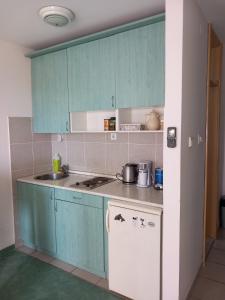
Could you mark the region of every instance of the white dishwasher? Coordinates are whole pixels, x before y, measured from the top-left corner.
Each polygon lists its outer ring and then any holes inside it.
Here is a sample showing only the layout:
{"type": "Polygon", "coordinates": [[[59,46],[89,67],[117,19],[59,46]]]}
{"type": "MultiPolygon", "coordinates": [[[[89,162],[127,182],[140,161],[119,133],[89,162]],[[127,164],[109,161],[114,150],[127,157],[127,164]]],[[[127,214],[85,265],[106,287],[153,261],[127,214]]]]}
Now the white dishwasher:
{"type": "Polygon", "coordinates": [[[143,205],[127,203],[124,201],[110,200],[108,204],[108,209],[106,217],[106,225],[108,233],[109,269],[109,289],[132,299],[139,300],[159,300],[161,287],[160,281],[161,275],[161,221],[162,209],[143,205]]]}

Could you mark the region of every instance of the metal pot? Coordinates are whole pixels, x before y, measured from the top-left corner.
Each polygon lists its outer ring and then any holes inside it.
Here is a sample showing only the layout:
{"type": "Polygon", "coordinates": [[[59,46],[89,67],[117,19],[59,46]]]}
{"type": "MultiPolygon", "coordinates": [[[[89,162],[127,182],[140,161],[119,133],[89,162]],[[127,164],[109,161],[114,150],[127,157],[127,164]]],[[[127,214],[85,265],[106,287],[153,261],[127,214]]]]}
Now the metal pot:
{"type": "Polygon", "coordinates": [[[137,182],[137,174],[138,176],[137,164],[131,163],[127,163],[126,165],[122,167],[122,171],[120,175],[118,172],[116,175],[116,178],[120,180],[124,183],[129,184],[133,184],[137,182]]]}

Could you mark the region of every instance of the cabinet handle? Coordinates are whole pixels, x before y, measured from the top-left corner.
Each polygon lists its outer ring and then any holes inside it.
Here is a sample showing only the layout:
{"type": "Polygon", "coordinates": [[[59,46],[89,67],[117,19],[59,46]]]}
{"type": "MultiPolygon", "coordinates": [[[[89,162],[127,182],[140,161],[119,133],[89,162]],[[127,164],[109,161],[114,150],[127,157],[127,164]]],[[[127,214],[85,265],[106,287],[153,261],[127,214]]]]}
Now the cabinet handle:
{"type": "Polygon", "coordinates": [[[55,212],[58,212],[57,201],[55,201],[55,212]]]}
{"type": "Polygon", "coordinates": [[[107,209],[106,214],[106,220],[105,218],[106,226],[106,230],[108,234],[109,232],[109,209],[107,209]]]}
{"type": "Polygon", "coordinates": [[[66,121],[66,131],[69,132],[69,123],[70,122],[66,121]]]}
{"type": "Polygon", "coordinates": [[[53,195],[53,191],[51,191],[51,195],[50,199],[53,200],[54,199],[53,195]]]}
{"type": "Polygon", "coordinates": [[[115,105],[114,100],[114,96],[111,97],[112,102],[112,106],[114,109],[115,105]]]}

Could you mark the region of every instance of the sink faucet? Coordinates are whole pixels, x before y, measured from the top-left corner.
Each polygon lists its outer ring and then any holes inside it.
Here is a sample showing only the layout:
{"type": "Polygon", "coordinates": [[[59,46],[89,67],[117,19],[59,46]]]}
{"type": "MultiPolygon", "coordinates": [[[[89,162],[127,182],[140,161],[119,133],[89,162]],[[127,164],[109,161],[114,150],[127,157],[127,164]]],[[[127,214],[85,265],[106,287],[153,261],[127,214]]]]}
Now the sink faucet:
{"type": "Polygon", "coordinates": [[[62,167],[61,168],[63,173],[67,175],[69,172],[69,165],[68,164],[66,165],[62,165],[62,167]]]}

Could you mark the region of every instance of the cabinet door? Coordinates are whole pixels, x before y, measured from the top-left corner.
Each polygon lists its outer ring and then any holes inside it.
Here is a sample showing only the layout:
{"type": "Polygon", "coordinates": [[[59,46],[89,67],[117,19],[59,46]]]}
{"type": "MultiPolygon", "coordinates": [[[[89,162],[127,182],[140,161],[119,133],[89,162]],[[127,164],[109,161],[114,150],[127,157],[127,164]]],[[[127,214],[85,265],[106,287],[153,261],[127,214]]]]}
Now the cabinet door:
{"type": "Polygon", "coordinates": [[[80,268],[101,276],[105,276],[104,267],[103,231],[103,210],[101,209],[87,206],[59,200],[56,200],[57,213],[56,214],[56,226],[57,248],[57,255],[60,259],[70,263],[80,268]]]}
{"type": "Polygon", "coordinates": [[[65,133],[69,131],[69,120],[68,97],[67,65],[67,59],[66,50],[60,51],[36,57],[32,59],[32,93],[33,115],[33,131],[41,133],[65,133]]]}
{"type": "Polygon", "coordinates": [[[116,90],[116,94],[117,108],[156,106],[163,106],[165,94],[164,63],[165,49],[164,22],[160,22],[132,30],[116,35],[117,41],[116,90]]]}
{"type": "Polygon", "coordinates": [[[49,187],[39,186],[36,185],[34,193],[34,209],[35,231],[35,244],[38,249],[53,255],[55,255],[56,251],[55,225],[55,217],[54,194],[54,189],[49,187]]]}
{"type": "Polygon", "coordinates": [[[69,103],[69,108],[71,112],[82,111],[104,110],[113,109],[115,108],[115,53],[115,37],[108,37],[103,39],[98,40],[72,47],[68,49],[68,69],[69,103]]]}
{"type": "Polygon", "coordinates": [[[19,232],[19,236],[20,238],[26,246],[33,248],[35,247],[35,232],[34,228],[33,207],[34,203],[33,199],[34,189],[32,184],[21,183],[17,183],[17,200],[18,208],[19,232]]]}

